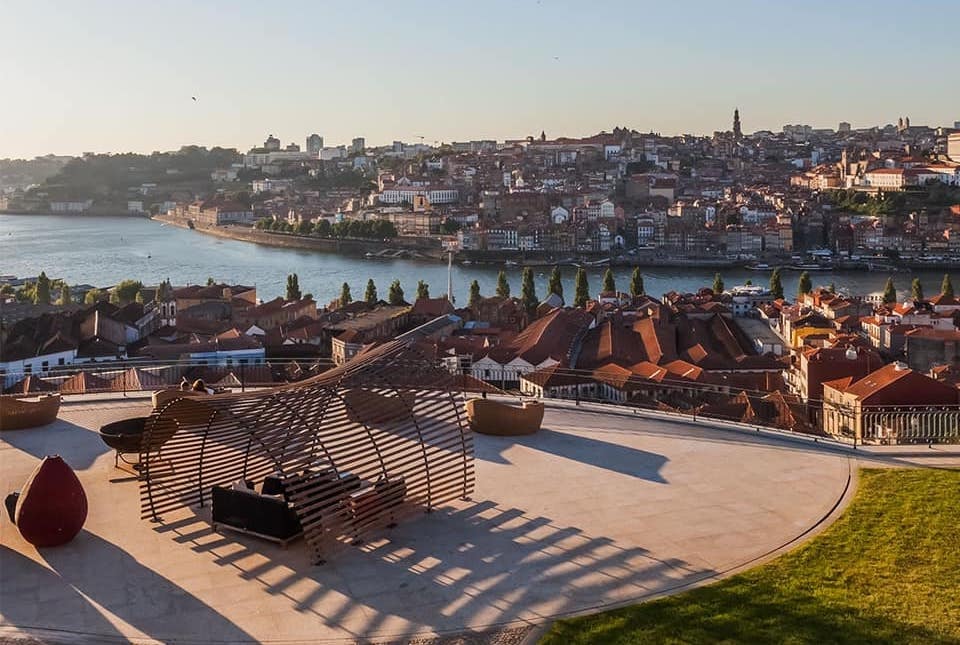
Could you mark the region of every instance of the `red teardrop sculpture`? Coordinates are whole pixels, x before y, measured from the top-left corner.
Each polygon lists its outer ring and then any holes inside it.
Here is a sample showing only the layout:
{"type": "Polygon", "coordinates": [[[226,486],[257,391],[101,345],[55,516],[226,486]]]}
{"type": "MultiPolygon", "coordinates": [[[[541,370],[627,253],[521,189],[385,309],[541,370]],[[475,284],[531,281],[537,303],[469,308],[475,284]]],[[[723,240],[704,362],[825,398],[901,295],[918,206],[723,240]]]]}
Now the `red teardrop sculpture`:
{"type": "Polygon", "coordinates": [[[16,525],[24,539],[37,547],[50,547],[65,544],[72,540],[82,528],[86,518],[88,509],[86,496],[81,483],[72,469],[60,456],[46,456],[28,479],[20,493],[15,512],[16,525]]]}

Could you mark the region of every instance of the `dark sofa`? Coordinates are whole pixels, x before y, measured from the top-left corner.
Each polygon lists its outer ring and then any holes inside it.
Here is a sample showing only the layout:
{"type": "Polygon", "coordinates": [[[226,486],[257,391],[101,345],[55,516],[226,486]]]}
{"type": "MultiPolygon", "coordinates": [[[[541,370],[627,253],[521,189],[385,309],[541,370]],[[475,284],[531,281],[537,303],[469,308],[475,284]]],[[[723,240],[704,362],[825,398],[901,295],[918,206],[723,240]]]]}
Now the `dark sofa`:
{"type": "Polygon", "coordinates": [[[227,487],[213,486],[212,491],[212,520],[214,531],[221,525],[232,529],[249,533],[278,542],[284,546],[302,533],[302,528],[295,512],[282,497],[262,495],[253,490],[235,490],[227,487]]]}

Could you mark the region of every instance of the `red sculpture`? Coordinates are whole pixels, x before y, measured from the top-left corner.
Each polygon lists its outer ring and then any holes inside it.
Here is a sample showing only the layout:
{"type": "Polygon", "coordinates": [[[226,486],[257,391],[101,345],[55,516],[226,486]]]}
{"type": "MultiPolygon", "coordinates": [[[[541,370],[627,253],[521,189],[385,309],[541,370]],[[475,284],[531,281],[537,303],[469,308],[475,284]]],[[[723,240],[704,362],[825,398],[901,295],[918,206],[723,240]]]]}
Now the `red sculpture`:
{"type": "Polygon", "coordinates": [[[59,546],[72,540],[82,528],[86,518],[88,509],[86,496],[80,481],[67,463],[59,456],[47,456],[38,465],[21,490],[16,504],[14,516],[15,523],[24,539],[37,547],[59,546]]]}

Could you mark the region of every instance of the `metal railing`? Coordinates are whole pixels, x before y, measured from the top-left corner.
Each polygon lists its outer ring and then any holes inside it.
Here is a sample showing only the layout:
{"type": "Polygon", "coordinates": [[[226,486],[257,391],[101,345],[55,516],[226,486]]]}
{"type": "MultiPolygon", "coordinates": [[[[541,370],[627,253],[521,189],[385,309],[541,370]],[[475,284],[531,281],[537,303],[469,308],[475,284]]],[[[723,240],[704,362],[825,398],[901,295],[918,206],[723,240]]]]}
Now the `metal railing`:
{"type": "MultiPolygon", "coordinates": [[[[798,397],[738,386],[734,380],[729,383],[692,383],[677,377],[657,381],[636,376],[599,378],[594,370],[556,368],[548,384],[540,385],[526,373],[513,369],[472,371],[469,366],[447,367],[460,377],[456,389],[464,393],[498,393],[515,397],[559,399],[625,406],[693,418],[713,419],[836,439],[855,444],[932,443],[960,443],[960,406],[843,406],[818,400],[801,401],[798,397]]],[[[202,379],[207,387],[234,391],[287,384],[315,376],[335,367],[330,359],[272,360],[261,363],[210,363],[179,361],[121,361],[60,366],[38,374],[6,374],[4,393],[21,396],[54,393],[73,395],[149,391],[179,386],[182,380],[202,379]],[[27,388],[11,391],[16,386],[27,388]]],[[[392,369],[404,370],[403,365],[393,364],[392,369]]]]}
{"type": "Polygon", "coordinates": [[[26,396],[44,394],[82,395],[87,394],[118,393],[122,395],[179,386],[184,379],[191,383],[201,379],[207,387],[242,391],[251,387],[268,387],[297,381],[320,373],[334,366],[330,360],[311,358],[300,360],[289,359],[258,362],[241,362],[126,360],[93,362],[59,366],[40,371],[8,372],[0,377],[3,395],[26,396]]]}

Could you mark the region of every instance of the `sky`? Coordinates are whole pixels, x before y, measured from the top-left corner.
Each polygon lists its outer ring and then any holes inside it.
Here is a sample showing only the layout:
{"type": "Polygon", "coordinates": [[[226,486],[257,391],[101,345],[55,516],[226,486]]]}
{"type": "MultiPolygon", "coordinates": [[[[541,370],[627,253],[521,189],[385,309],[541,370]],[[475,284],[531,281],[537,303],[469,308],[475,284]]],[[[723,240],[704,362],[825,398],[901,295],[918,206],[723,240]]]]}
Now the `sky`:
{"type": "Polygon", "coordinates": [[[841,120],[860,127],[890,123],[907,114],[913,124],[950,125],[960,118],[960,82],[950,76],[960,50],[956,27],[956,0],[928,0],[924,3],[749,0],[679,2],[550,0],[419,1],[209,1],[0,0],[0,158],[53,154],[170,150],[189,144],[250,149],[271,134],[302,146],[307,135],[318,132],[328,145],[346,144],[357,135],[369,144],[517,138],[545,131],[548,136],[585,136],[620,125],[647,132],[707,134],[730,127],[733,108],[739,106],[744,132],[798,123],[835,128],[841,120]]]}

